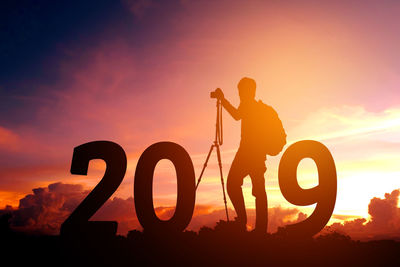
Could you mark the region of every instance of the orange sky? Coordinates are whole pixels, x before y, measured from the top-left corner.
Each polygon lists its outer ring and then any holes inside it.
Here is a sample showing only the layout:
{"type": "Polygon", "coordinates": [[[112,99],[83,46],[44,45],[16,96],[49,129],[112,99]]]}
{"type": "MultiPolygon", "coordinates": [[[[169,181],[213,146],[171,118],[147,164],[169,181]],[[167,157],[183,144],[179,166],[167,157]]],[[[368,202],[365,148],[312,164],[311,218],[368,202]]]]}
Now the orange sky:
{"type": "MultiPolygon", "coordinates": [[[[125,179],[115,195],[126,198],[132,196],[134,172],[138,158],[145,148],[157,141],[168,140],[181,144],[191,155],[198,176],[213,137],[215,104],[208,94],[218,86],[223,89],[227,98],[236,106],[239,102],[236,85],[243,76],[253,77],[257,83],[257,97],[275,108],[279,114],[288,135],[288,145],[300,140],[309,139],[320,141],[329,148],[335,160],[338,174],[338,193],[334,214],[368,218],[368,204],[370,200],[400,187],[400,152],[399,54],[397,48],[400,43],[397,15],[400,10],[400,5],[380,6],[369,1],[364,5],[352,5],[341,1],[334,4],[312,2],[308,4],[252,1],[245,5],[241,2],[196,3],[182,0],[183,7],[170,15],[165,26],[161,20],[157,31],[165,33],[160,38],[148,39],[140,50],[130,45],[135,36],[108,33],[88,50],[79,49],[79,44],[58,46],[67,56],[57,61],[58,80],[53,85],[39,84],[36,95],[18,97],[36,105],[34,121],[9,127],[0,125],[0,147],[3,163],[0,167],[3,179],[0,183],[0,206],[17,206],[19,199],[33,188],[58,181],[83,184],[89,189],[97,183],[104,169],[104,163],[91,162],[88,177],[68,174],[73,147],[92,140],[110,140],[121,144],[128,156],[128,169],[125,179]],[[14,160],[7,161],[7,153],[20,160],[17,165],[14,160]]],[[[170,163],[161,161],[157,168],[154,183],[155,206],[173,206],[175,202],[176,186],[174,171],[170,163]]],[[[223,205],[215,157],[211,159],[211,163],[198,190],[196,204],[219,207],[223,205]]],[[[223,168],[225,176],[238,146],[240,135],[240,124],[224,113],[225,142],[222,148],[223,168]]],[[[281,154],[267,160],[266,184],[269,206],[295,207],[286,201],[280,192],[277,180],[277,169],[281,154]]],[[[305,188],[315,186],[317,181],[315,164],[305,159],[299,166],[299,183],[305,188]]],[[[250,181],[246,179],[243,187],[248,207],[254,207],[250,181]]],[[[152,9],[144,9],[140,18],[133,16],[143,28],[150,21],[152,9]]],[[[312,206],[298,208],[308,214],[314,210],[312,206]]]]}

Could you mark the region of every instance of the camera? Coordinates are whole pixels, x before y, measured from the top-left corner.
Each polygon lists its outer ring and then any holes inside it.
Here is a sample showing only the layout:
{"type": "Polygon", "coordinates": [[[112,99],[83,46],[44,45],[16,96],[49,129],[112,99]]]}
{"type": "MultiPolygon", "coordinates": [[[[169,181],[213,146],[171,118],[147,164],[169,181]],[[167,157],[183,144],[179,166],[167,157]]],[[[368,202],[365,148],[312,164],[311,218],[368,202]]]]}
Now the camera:
{"type": "Polygon", "coordinates": [[[210,92],[210,98],[218,98],[219,97],[218,90],[219,89],[220,91],[220,88],[218,88],[215,90],[216,91],[210,92]]]}

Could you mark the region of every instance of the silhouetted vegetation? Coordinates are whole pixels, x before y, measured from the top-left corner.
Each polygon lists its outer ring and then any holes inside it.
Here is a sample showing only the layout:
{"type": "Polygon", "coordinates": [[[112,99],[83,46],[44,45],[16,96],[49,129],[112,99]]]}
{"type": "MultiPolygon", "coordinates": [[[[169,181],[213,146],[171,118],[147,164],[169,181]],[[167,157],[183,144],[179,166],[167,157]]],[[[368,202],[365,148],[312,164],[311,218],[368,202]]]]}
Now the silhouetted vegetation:
{"type": "Polygon", "coordinates": [[[400,262],[398,254],[400,250],[400,242],[385,240],[363,242],[351,240],[350,237],[335,232],[310,239],[298,239],[287,237],[283,228],[275,234],[267,234],[263,236],[250,232],[240,231],[236,224],[223,221],[218,222],[214,229],[206,227],[201,228],[200,232],[187,231],[180,233],[164,233],[154,234],[133,230],[126,236],[101,236],[101,232],[94,236],[82,236],[69,239],[63,239],[59,236],[48,236],[22,233],[10,230],[7,223],[10,215],[2,215],[0,219],[3,263],[10,260],[13,266],[146,266],[153,265],[164,266],[168,265],[191,266],[229,266],[236,265],[251,266],[255,265],[286,266],[399,266],[400,262]]]}

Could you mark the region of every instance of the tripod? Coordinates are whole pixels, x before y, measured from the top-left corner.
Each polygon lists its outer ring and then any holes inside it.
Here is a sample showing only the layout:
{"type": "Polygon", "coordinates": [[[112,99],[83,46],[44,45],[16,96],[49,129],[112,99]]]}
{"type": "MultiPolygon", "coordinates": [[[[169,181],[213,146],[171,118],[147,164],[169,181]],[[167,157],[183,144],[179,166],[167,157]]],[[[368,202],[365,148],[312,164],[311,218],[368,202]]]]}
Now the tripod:
{"type": "Polygon", "coordinates": [[[211,154],[214,148],[216,148],[217,154],[218,164],[220,173],[221,183],[226,214],[227,220],[229,223],[229,218],[228,213],[226,197],[224,183],[222,169],[222,165],[220,151],[220,147],[223,143],[222,116],[222,107],[221,100],[217,99],[216,107],[217,107],[216,125],[215,138],[211,146],[207,156],[200,175],[197,182],[196,187],[196,191],[198,187],[208,163],[211,154]]]}

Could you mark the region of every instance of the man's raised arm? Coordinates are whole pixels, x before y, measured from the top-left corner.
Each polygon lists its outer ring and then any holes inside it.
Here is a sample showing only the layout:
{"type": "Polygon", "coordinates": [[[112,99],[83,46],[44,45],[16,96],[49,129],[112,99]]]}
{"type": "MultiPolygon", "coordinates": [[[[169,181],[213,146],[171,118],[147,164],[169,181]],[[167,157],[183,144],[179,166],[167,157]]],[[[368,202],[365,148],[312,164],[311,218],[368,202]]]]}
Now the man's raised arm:
{"type": "Polygon", "coordinates": [[[235,120],[237,120],[241,119],[240,113],[238,109],[233,106],[229,101],[224,98],[222,98],[221,101],[222,105],[235,120]]]}
{"type": "Polygon", "coordinates": [[[241,115],[238,109],[233,106],[228,100],[226,100],[222,91],[219,87],[215,91],[216,97],[220,100],[221,100],[222,105],[235,120],[237,120],[241,119],[241,115]]]}

